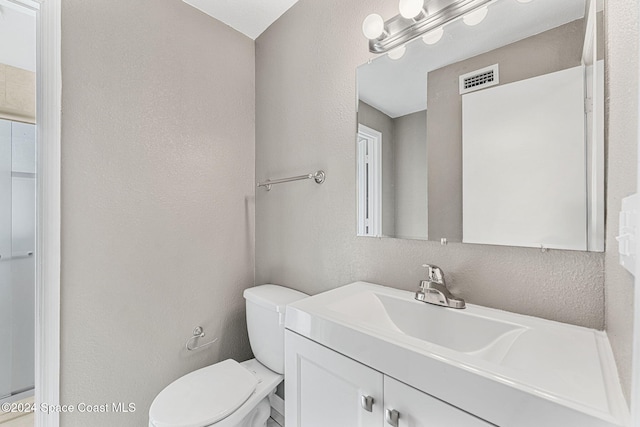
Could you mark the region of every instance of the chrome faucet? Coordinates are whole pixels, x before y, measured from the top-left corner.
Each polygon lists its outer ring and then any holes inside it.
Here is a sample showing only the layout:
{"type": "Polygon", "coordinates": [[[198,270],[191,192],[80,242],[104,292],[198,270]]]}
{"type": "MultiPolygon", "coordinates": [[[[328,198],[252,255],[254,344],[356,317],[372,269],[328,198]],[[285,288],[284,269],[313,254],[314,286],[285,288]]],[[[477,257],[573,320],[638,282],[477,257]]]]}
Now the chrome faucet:
{"type": "Polygon", "coordinates": [[[427,280],[422,280],[415,295],[416,300],[436,305],[460,309],[465,309],[465,302],[463,299],[454,297],[449,291],[446,286],[444,278],[444,274],[439,267],[426,264],[422,266],[427,269],[427,280]]]}

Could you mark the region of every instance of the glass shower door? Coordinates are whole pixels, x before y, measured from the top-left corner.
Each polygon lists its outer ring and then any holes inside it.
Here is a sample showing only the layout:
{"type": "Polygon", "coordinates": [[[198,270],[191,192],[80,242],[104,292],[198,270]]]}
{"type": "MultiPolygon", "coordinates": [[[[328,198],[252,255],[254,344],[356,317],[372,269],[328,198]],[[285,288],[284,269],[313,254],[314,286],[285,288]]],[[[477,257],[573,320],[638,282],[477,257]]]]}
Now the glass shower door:
{"type": "Polygon", "coordinates": [[[35,165],[35,125],[0,120],[0,329],[0,339],[3,344],[0,348],[0,398],[21,393],[33,389],[34,383],[35,271],[35,165]]]}

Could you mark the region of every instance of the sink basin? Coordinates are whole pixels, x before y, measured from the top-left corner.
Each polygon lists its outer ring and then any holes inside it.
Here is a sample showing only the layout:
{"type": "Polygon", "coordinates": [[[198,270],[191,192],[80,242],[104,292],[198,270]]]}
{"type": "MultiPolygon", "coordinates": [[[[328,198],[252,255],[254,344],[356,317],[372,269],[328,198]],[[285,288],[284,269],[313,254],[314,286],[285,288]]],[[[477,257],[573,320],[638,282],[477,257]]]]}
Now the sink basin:
{"type": "Polygon", "coordinates": [[[455,309],[433,305],[415,300],[414,293],[363,282],[357,282],[295,302],[287,307],[285,328],[453,405],[466,410],[496,425],[527,427],[552,426],[609,427],[626,425],[629,415],[619,382],[611,348],[604,332],[468,304],[465,309],[455,309]]]}
{"type": "Polygon", "coordinates": [[[373,290],[364,290],[357,294],[329,304],[327,308],[368,326],[383,331],[403,334],[433,344],[499,363],[517,337],[527,329],[523,326],[478,315],[469,311],[446,308],[406,298],[399,298],[382,294],[373,290]]]}

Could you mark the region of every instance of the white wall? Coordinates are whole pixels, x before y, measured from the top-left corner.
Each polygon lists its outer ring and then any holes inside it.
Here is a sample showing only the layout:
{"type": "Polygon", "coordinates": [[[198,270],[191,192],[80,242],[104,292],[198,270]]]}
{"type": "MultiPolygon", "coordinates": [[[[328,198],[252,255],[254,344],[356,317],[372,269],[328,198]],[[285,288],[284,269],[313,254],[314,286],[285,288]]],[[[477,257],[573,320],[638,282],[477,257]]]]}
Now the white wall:
{"type": "Polygon", "coordinates": [[[472,243],[579,250],[587,250],[587,210],[584,93],[584,67],[580,66],[462,95],[463,163],[463,242],[472,243]]]}
{"type": "Polygon", "coordinates": [[[148,409],[154,396],[176,378],[195,369],[231,357],[241,360],[251,357],[244,316],[243,289],[254,284],[254,93],[254,41],[178,0],[62,0],[62,251],[61,310],[62,345],[61,400],[65,404],[136,402],[134,414],[62,414],[63,427],[146,426],[148,409]],[[187,353],[183,346],[197,324],[204,327],[208,338],[220,338],[217,343],[198,353],[187,353]]]}

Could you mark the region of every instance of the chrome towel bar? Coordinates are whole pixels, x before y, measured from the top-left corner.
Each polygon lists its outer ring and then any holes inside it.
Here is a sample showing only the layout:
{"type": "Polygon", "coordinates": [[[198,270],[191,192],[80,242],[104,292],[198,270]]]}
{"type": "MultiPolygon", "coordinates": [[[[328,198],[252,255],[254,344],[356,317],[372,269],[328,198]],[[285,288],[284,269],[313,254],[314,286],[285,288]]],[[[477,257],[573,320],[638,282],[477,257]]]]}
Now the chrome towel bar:
{"type": "Polygon", "coordinates": [[[310,179],[314,179],[317,184],[322,184],[325,180],[326,175],[324,171],[318,170],[317,172],[293,177],[277,179],[273,180],[268,180],[264,182],[258,182],[257,187],[265,187],[268,192],[272,185],[301,180],[310,179]]]}

